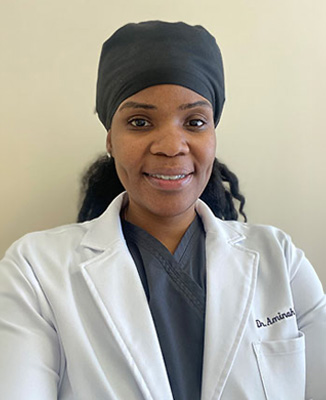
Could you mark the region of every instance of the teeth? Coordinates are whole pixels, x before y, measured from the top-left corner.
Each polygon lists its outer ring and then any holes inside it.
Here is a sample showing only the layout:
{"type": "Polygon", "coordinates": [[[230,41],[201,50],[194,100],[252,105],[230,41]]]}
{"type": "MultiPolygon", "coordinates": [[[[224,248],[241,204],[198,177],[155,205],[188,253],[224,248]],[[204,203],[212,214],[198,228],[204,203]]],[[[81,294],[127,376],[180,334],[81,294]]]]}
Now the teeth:
{"type": "Polygon", "coordinates": [[[183,175],[164,175],[156,174],[152,174],[151,176],[159,179],[166,180],[176,180],[185,178],[186,175],[182,174],[183,175]]]}

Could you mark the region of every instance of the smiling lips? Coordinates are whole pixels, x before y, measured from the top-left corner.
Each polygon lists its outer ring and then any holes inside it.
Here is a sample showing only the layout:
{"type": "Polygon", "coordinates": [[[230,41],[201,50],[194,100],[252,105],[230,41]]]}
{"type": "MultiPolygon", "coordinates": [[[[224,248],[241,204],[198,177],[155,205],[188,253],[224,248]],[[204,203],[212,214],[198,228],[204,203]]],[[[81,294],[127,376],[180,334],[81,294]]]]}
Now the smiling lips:
{"type": "Polygon", "coordinates": [[[193,175],[192,173],[182,174],[162,174],[154,173],[156,174],[145,173],[147,180],[151,185],[158,189],[170,191],[179,190],[181,189],[190,182],[193,175]]]}
{"type": "Polygon", "coordinates": [[[176,175],[172,175],[154,174],[148,174],[149,176],[160,179],[165,180],[170,180],[172,181],[182,179],[186,177],[186,175],[184,174],[176,175]]]}

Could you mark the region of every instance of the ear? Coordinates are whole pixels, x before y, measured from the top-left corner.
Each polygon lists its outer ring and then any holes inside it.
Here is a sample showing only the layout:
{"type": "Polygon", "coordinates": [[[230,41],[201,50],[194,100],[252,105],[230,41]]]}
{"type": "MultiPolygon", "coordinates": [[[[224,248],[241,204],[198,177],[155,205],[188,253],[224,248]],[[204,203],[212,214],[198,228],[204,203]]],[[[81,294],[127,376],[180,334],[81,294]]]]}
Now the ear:
{"type": "Polygon", "coordinates": [[[108,153],[112,155],[112,147],[111,134],[111,130],[109,129],[107,134],[106,143],[106,148],[108,153]]]}

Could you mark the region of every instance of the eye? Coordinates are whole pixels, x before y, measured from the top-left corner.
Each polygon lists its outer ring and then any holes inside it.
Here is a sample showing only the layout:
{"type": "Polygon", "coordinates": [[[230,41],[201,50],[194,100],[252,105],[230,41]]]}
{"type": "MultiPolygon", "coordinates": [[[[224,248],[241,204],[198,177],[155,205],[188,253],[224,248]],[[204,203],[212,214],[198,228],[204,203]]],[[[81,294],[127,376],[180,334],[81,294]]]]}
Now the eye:
{"type": "Polygon", "coordinates": [[[139,128],[146,127],[150,126],[150,124],[146,119],[140,118],[134,118],[128,121],[128,123],[134,127],[139,128]]]}
{"type": "Polygon", "coordinates": [[[199,119],[192,119],[190,120],[185,124],[193,128],[199,128],[205,125],[205,122],[203,120],[199,119]]]}

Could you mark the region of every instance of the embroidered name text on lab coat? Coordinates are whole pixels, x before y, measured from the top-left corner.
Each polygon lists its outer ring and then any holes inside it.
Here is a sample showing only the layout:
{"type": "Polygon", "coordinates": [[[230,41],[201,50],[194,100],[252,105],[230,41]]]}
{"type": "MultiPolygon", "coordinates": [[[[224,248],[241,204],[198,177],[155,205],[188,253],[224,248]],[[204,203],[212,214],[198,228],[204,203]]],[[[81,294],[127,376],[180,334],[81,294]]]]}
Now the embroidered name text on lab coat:
{"type": "Polygon", "coordinates": [[[288,318],[292,317],[296,315],[294,310],[291,308],[290,307],[289,311],[281,313],[282,312],[278,312],[278,314],[273,317],[267,317],[265,322],[262,321],[258,319],[256,319],[256,324],[258,328],[265,327],[269,326],[286,318],[288,318]]]}

